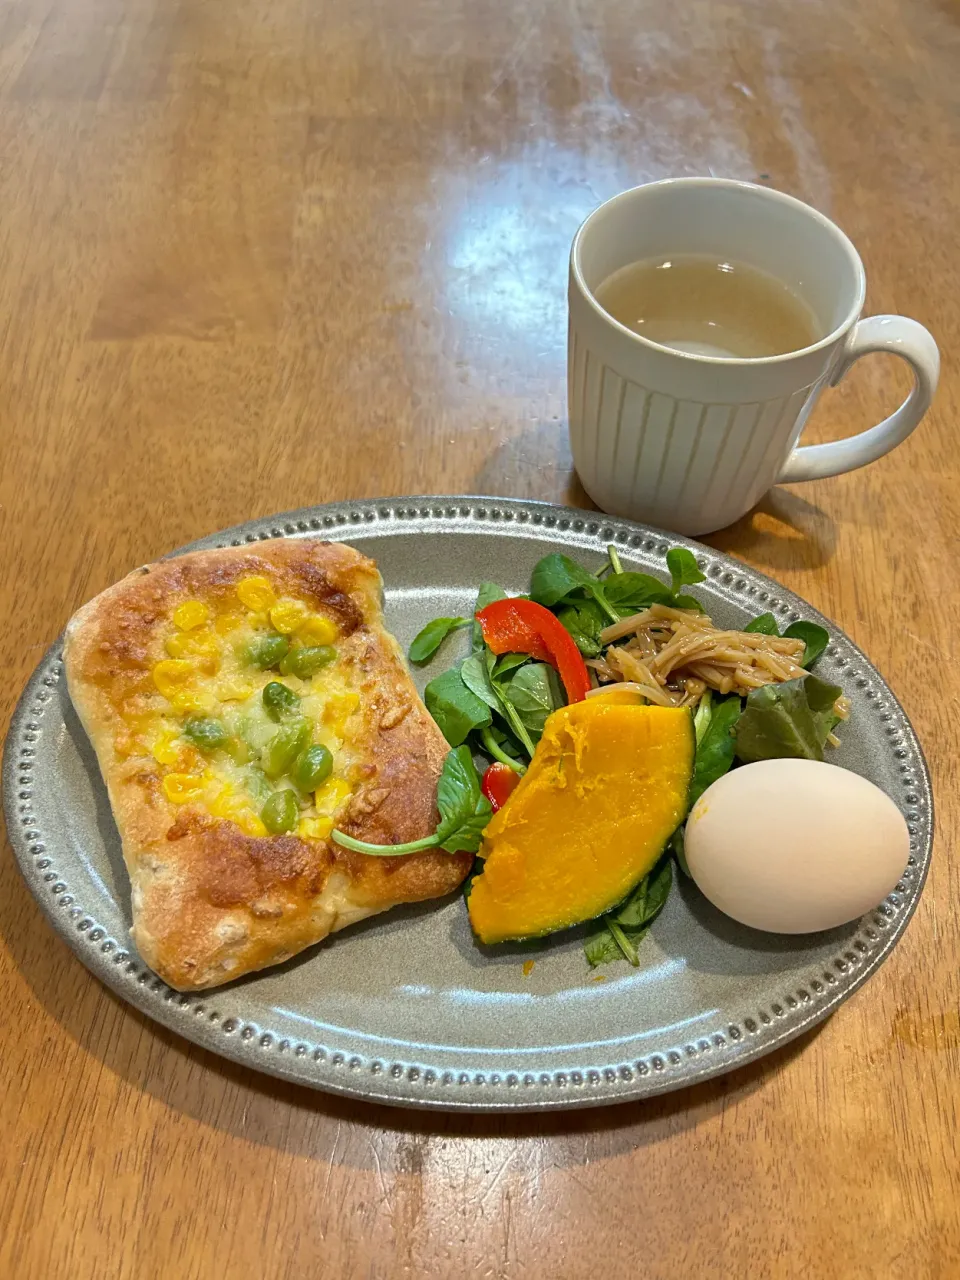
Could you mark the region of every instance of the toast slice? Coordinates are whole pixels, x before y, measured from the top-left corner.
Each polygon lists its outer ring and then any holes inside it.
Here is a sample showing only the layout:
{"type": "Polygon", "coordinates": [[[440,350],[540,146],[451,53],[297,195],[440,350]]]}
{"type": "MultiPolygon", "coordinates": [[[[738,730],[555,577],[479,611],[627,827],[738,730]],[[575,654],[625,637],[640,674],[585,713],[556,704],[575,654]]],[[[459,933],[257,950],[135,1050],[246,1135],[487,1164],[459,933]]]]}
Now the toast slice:
{"type": "Polygon", "coordinates": [[[375,563],[348,546],[311,539],[278,539],[256,545],[192,553],[141,568],[82,607],[67,625],[64,658],[69,693],[95,749],[117,823],[132,887],[133,938],[143,960],[179,991],[208,988],[281,962],[355,921],[402,903],[442,896],[456,889],[469,870],[473,855],[433,851],[386,859],[347,851],[329,839],[334,826],[361,840],[390,845],[431,835],[437,821],[436,786],[448,746],[417,694],[398,645],[382,624],[382,583],[375,563]]]}

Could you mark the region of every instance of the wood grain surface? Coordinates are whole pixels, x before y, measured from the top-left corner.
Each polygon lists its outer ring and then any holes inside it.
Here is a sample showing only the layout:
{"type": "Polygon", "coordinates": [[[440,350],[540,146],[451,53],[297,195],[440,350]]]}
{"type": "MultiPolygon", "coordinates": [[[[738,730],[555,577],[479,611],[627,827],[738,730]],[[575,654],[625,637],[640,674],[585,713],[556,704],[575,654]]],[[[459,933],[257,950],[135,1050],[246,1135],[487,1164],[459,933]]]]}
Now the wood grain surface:
{"type": "MultiPolygon", "coordinates": [[[[22,1278],[364,1277],[911,1277],[960,1277],[960,1019],[958,1015],[960,752],[958,370],[953,346],[960,314],[960,12],[954,0],[523,0],[0,0],[0,689],[4,727],[26,677],[74,607],[129,569],[190,539],[249,517],[332,499],[436,491],[528,496],[588,505],[569,462],[564,395],[566,252],[579,220],[618,188],[666,175],[709,173],[763,181],[806,199],[837,219],[863,251],[871,311],[901,311],[929,325],[944,348],[944,377],[934,412],[897,453],[852,476],[773,492],[753,514],[709,541],[783,581],[838,621],[879,665],[915,722],[933,771],[939,823],[933,870],[917,916],[889,964],[821,1029],[754,1067],[653,1103],[554,1117],[447,1119],[337,1101],[229,1066],[151,1024],[106,993],[48,929],[4,848],[0,876],[0,1276],[22,1278]]],[[[872,356],[820,405],[809,439],[847,436],[890,410],[906,386],[896,362],[872,356]]]]}

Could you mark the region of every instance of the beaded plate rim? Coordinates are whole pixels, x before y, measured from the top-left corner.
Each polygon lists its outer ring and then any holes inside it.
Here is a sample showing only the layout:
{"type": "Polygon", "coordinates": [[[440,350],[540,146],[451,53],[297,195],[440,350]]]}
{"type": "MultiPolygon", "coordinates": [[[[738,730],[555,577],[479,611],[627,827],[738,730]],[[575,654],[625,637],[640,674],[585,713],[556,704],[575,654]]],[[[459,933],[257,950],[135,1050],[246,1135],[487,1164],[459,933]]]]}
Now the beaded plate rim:
{"type": "Polygon", "coordinates": [[[930,865],[934,818],[929,770],[912,725],[888,685],[857,646],[835,624],[771,578],[695,541],[601,513],[525,500],[472,496],[418,496],[331,503],[256,519],[200,539],[171,553],[251,543],[269,538],[338,532],[386,522],[404,531],[445,524],[541,530],[570,535],[571,544],[601,551],[609,543],[664,552],[668,543],[690,547],[716,592],[733,602],[743,593],[790,620],[801,616],[828,626],[832,639],[826,655],[876,713],[898,763],[903,791],[897,803],[905,811],[911,836],[911,858],[903,878],[882,905],[866,915],[844,951],[770,1005],[691,1042],[666,1043],[654,1051],[565,1071],[443,1069],[435,1064],[366,1057],[342,1045],[293,1040],[242,1016],[243,997],[234,986],[189,995],[175,992],[143,964],[128,940],[115,938],[84,908],[82,886],[68,884],[56,867],[56,836],[37,821],[31,782],[45,725],[60,677],[62,636],[52,645],[29,680],[11,720],[3,755],[3,796],[9,838],[23,876],[50,923],[89,970],[117,994],[150,1017],[208,1050],[254,1069],[330,1092],[387,1104],[442,1110],[525,1111],[599,1106],[665,1093],[727,1072],[774,1051],[825,1018],[866,981],[891,953],[917,907],[930,865]]]}

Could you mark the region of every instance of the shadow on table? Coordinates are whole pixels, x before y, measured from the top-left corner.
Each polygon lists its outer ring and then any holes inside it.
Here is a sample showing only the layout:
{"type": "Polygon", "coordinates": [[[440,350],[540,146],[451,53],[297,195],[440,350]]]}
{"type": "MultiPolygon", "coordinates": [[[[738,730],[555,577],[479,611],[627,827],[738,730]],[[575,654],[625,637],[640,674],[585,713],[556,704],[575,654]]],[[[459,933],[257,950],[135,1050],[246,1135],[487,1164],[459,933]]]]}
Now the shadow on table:
{"type": "Polygon", "coordinates": [[[374,1169],[392,1164],[397,1172],[418,1173],[426,1148],[436,1141],[513,1139],[519,1143],[551,1141],[549,1159],[556,1166],[577,1166],[655,1143],[694,1127],[769,1083],[810,1045],[820,1028],[812,1029],[781,1049],[718,1078],[644,1101],[574,1111],[475,1115],[398,1109],[330,1095],[254,1072],[201,1049],[137,1012],[96,982],[58,940],[49,935],[49,945],[34,945],[49,928],[20,877],[8,863],[3,876],[10,890],[0,897],[0,932],[17,967],[46,1011],[84,1050],[132,1088],[146,1092],[164,1105],[214,1130],[303,1157],[374,1169]]]}
{"type": "MultiPolygon", "coordinates": [[[[741,520],[700,540],[720,551],[740,557],[775,576],[785,571],[817,569],[832,560],[837,534],[833,519],[819,507],[788,489],[772,488],[741,520]]],[[[471,486],[473,492],[524,498],[542,498],[544,491],[543,472],[553,468],[555,480],[563,483],[562,491],[556,493],[556,501],[585,510],[598,510],[553,437],[566,436],[566,425],[551,421],[534,425],[498,446],[477,472],[471,486]]]]}
{"type": "Polygon", "coordinates": [[[832,559],[836,543],[836,529],[832,518],[815,505],[787,489],[775,488],[768,492],[752,510],[733,524],[703,538],[704,542],[720,551],[744,558],[774,576],[786,571],[821,567],[832,559]]]}

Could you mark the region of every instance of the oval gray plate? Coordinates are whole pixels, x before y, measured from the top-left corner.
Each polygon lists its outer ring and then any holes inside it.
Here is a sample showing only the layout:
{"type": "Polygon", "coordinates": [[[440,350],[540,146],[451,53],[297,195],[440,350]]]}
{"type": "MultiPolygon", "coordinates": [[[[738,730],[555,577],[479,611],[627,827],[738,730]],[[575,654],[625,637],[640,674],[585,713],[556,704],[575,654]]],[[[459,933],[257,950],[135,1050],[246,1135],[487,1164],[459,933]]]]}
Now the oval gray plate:
{"type": "MultiPolygon", "coordinates": [[[[461,897],[393,911],[354,927],[282,966],[214,991],[185,995],[172,992],[131,950],[129,891],[117,834],[94,756],[72,709],[63,680],[58,642],[33,674],[14,716],[4,752],[3,791],[9,834],[25,879],[51,922],[89,969],[131,1004],[191,1040],[236,1062],[323,1089],[400,1105],[491,1111],[592,1106],[664,1092],[732,1069],[769,1052],[825,1017],[879,966],[897,942],[918,902],[932,851],[932,800],[926,764],[912,728],[887,685],[856,646],[804,602],[760,574],[699,544],[595,513],[513,500],[429,497],[328,505],[255,521],[196,542],[187,550],[232,545],[273,537],[317,534],[349,542],[378,560],[386,586],[388,624],[404,646],[433,615],[469,615],[480,580],[494,579],[511,591],[525,591],[534,562],[561,547],[591,566],[601,564],[607,543],[616,541],[626,564],[662,574],[667,545],[687,543],[708,577],[697,590],[716,620],[734,625],[770,609],[786,622],[802,616],[825,624],[834,637],[817,670],[843,686],[854,704],[841,747],[830,759],[871,779],[893,797],[907,817],[912,837],[911,865],[887,902],[854,925],[806,938],[766,935],[741,927],[714,910],[683,877],[642,946],[640,967],[609,966],[600,982],[586,965],[578,930],[537,950],[475,946],[461,897]]],[[[420,686],[455,658],[459,643],[451,638],[430,668],[418,674],[420,686]]]]}

